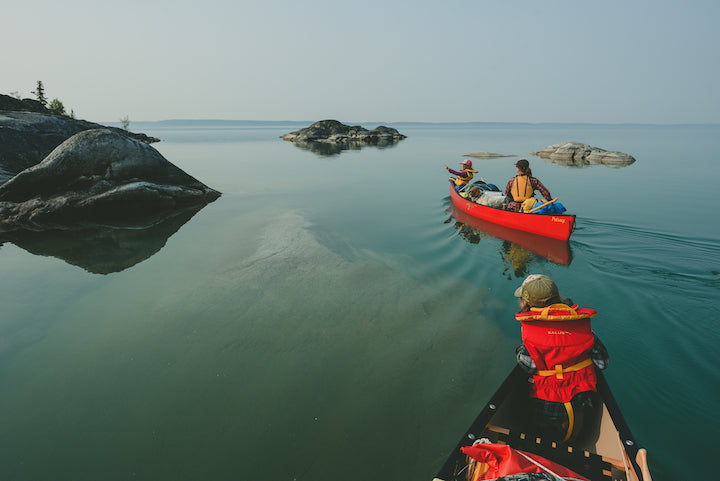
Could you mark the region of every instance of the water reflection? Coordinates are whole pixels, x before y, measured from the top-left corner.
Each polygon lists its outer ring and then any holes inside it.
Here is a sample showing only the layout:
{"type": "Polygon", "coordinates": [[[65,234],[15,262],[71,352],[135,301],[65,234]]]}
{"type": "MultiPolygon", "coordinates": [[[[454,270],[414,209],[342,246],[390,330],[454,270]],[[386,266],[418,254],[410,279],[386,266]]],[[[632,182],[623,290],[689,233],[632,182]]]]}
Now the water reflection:
{"type": "Polygon", "coordinates": [[[355,151],[371,147],[382,149],[392,148],[396,146],[399,141],[385,140],[381,140],[375,143],[361,142],[354,142],[350,141],[340,143],[328,142],[310,141],[306,142],[300,141],[295,141],[291,143],[301,149],[310,151],[318,155],[328,157],[336,156],[347,150],[351,150],[355,151]]]}
{"type": "Polygon", "coordinates": [[[447,210],[451,216],[444,222],[449,223],[454,222],[457,233],[469,243],[478,244],[482,238],[490,237],[499,239],[503,241],[500,253],[505,269],[503,274],[510,278],[514,277],[521,278],[527,275],[533,263],[544,259],[559,265],[569,265],[572,261],[572,252],[568,242],[517,230],[474,217],[451,205],[447,210]]]}
{"type": "Polygon", "coordinates": [[[87,225],[39,231],[21,230],[0,233],[0,246],[5,242],[10,242],[32,254],[57,258],[94,274],[108,274],[125,270],[151,257],[164,247],[168,239],[205,206],[200,206],[175,212],[162,220],[151,223],[137,223],[133,225],[87,225]]]}
{"type": "Polygon", "coordinates": [[[619,168],[626,167],[632,164],[634,160],[630,162],[614,162],[592,161],[585,159],[559,159],[539,156],[547,163],[558,165],[569,168],[585,168],[597,165],[603,165],[610,168],[619,168]]]}

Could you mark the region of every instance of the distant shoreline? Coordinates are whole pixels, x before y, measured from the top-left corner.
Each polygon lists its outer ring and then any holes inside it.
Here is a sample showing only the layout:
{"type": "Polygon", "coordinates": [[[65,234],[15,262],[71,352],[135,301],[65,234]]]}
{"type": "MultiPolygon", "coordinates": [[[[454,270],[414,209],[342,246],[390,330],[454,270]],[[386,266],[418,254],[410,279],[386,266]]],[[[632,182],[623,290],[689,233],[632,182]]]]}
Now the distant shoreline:
{"type": "MultiPolygon", "coordinates": [[[[360,125],[364,126],[381,125],[430,126],[436,127],[471,126],[498,127],[518,126],[531,127],[622,127],[632,128],[643,127],[670,127],[674,128],[683,127],[720,127],[720,123],[685,123],[663,124],[641,123],[603,123],[581,122],[477,122],[422,122],[404,121],[390,122],[386,121],[372,122],[364,121],[360,122],[351,121],[351,125],[360,125]]],[[[278,126],[302,126],[312,124],[313,120],[240,120],[218,119],[168,119],[166,120],[145,121],[135,120],[130,123],[134,126],[148,126],[175,127],[205,125],[206,126],[236,126],[249,125],[278,126]]],[[[119,121],[101,122],[101,124],[111,126],[121,126],[119,121]]]]}

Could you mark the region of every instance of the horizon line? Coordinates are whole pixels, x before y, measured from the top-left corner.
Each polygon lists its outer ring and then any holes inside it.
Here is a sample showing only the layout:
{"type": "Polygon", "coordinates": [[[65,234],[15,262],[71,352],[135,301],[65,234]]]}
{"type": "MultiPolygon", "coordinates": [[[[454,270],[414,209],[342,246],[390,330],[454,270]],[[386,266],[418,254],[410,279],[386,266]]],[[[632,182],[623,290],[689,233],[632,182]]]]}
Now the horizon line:
{"type": "MultiPolygon", "coordinates": [[[[544,125],[598,125],[621,126],[720,126],[719,122],[683,122],[663,123],[641,122],[610,122],[588,121],[539,121],[535,122],[525,121],[406,121],[355,121],[351,122],[339,121],[347,125],[376,124],[380,125],[401,124],[444,125],[479,124],[501,124],[544,125]]],[[[130,123],[171,123],[176,122],[215,123],[250,123],[283,124],[306,124],[310,125],[319,121],[305,120],[291,120],[287,119],[271,120],[245,119],[199,118],[172,118],[174,119],[151,120],[131,120],[130,123]]],[[[101,122],[107,124],[121,124],[119,121],[101,122]]],[[[337,120],[335,119],[321,119],[325,120],[337,120]]]]}

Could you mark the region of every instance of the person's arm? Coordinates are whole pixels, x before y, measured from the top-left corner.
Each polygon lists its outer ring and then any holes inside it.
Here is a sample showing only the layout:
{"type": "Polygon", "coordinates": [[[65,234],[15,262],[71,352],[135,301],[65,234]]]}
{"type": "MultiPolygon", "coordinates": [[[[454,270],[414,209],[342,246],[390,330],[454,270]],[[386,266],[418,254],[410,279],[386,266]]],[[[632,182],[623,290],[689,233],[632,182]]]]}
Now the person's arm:
{"type": "Polygon", "coordinates": [[[607,350],[604,345],[596,335],[594,335],[595,341],[593,347],[591,351],[590,356],[593,362],[598,369],[602,370],[606,369],[609,362],[609,355],[607,350]]]}
{"type": "Polygon", "coordinates": [[[519,365],[523,370],[529,374],[534,374],[537,370],[535,363],[529,354],[524,344],[522,344],[516,348],[516,355],[517,361],[519,365]]]}
{"type": "Polygon", "coordinates": [[[468,176],[466,172],[462,171],[456,171],[450,168],[446,167],[447,170],[452,174],[456,175],[460,177],[466,178],[468,176]]]}
{"type": "Polygon", "coordinates": [[[531,181],[532,184],[534,188],[538,190],[544,198],[548,201],[552,200],[551,194],[548,190],[537,178],[533,177],[531,181]]]}

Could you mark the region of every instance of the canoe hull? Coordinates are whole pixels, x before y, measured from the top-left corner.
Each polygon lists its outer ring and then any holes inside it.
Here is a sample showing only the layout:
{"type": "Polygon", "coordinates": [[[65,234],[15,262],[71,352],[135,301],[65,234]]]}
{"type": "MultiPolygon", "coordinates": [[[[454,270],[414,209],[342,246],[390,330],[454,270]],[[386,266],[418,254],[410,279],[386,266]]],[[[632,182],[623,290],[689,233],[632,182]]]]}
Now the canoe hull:
{"type": "Polygon", "coordinates": [[[462,211],[474,217],[507,227],[559,240],[568,240],[575,227],[575,215],[539,214],[531,214],[502,210],[481,205],[468,200],[460,196],[451,185],[450,193],[453,204],[462,211]]]}

